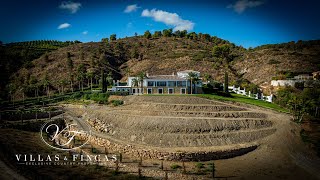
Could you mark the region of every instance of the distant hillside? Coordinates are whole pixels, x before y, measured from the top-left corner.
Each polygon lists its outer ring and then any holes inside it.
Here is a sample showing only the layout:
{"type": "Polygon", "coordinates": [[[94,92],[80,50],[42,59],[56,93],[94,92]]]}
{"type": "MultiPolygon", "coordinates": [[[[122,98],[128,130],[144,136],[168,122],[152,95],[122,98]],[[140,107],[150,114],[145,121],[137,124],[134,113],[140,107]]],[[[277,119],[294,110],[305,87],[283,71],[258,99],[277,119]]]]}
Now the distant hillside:
{"type": "Polygon", "coordinates": [[[243,78],[247,79],[253,83],[260,84],[271,81],[273,77],[282,76],[291,76],[304,73],[309,73],[320,70],[320,40],[316,41],[299,41],[296,43],[292,42],[280,44],[269,45],[265,45],[252,49],[248,50],[245,54],[244,59],[233,62],[233,66],[239,73],[243,78]]]}
{"type": "Polygon", "coordinates": [[[4,92],[5,86],[9,84],[9,77],[15,72],[22,68],[27,68],[29,69],[33,67],[32,61],[38,58],[43,55],[47,52],[50,52],[59,49],[59,48],[68,46],[73,44],[80,43],[79,41],[67,41],[65,42],[53,40],[39,40],[35,41],[30,41],[13,43],[5,44],[0,44],[0,74],[1,72],[0,81],[0,92],[4,92]]]}
{"type": "Polygon", "coordinates": [[[162,34],[130,37],[111,41],[104,39],[106,42],[84,43],[75,44],[52,51],[33,61],[31,66],[22,68],[11,76],[10,85],[11,92],[15,92],[17,95],[23,92],[28,96],[33,96],[35,87],[40,89],[40,93],[44,94],[47,86],[52,90],[57,91],[63,89],[70,90],[72,85],[76,89],[81,85],[87,86],[92,78],[95,83],[100,79],[102,70],[117,80],[125,81],[127,76],[133,76],[142,71],[152,74],[171,74],[176,71],[191,69],[200,71],[202,75],[207,74],[211,75],[215,80],[222,82],[225,71],[229,72],[230,83],[248,83],[252,82],[258,84],[269,81],[275,76],[280,73],[287,72],[311,72],[320,69],[319,64],[320,41],[316,41],[292,43],[287,43],[280,45],[268,45],[247,50],[234,44],[220,38],[206,34],[198,33],[200,34],[191,33],[182,35],[174,33],[168,35],[162,34]]]}

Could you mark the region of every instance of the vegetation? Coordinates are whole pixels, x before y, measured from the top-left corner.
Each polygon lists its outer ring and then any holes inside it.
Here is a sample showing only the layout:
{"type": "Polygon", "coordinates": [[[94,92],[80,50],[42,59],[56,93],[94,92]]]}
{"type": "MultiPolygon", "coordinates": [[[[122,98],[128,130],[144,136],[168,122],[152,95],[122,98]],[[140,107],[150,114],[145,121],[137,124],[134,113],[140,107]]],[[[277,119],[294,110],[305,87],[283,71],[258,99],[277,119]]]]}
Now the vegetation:
{"type": "Polygon", "coordinates": [[[290,111],[276,104],[267,102],[266,101],[258,100],[241,95],[231,93],[231,97],[219,96],[221,95],[213,94],[199,94],[195,96],[211,99],[221,100],[224,101],[230,101],[237,102],[254,105],[266,108],[275,110],[280,112],[284,112],[288,113],[290,111]]]}
{"type": "Polygon", "coordinates": [[[113,106],[116,106],[123,105],[124,102],[121,100],[112,100],[111,102],[113,106]]]}
{"type": "Polygon", "coordinates": [[[173,164],[169,167],[171,167],[171,169],[178,169],[183,168],[179,165],[177,164],[173,164]]]}

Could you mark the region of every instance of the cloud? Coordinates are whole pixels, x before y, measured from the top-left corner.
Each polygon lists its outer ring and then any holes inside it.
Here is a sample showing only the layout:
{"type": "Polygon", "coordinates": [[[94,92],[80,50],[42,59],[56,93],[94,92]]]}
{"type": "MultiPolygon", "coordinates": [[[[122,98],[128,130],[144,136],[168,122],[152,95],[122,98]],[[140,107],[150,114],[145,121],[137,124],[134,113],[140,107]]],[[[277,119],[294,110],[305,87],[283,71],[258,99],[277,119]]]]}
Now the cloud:
{"type": "Polygon", "coordinates": [[[138,4],[134,4],[132,5],[128,5],[124,11],[124,13],[130,13],[135,11],[139,8],[141,8],[136,5],[138,4]]]}
{"type": "Polygon", "coordinates": [[[259,6],[265,3],[262,1],[256,1],[242,0],[238,0],[235,4],[231,4],[227,6],[227,8],[231,8],[236,12],[240,14],[244,12],[247,8],[251,8],[259,6]]]}
{"type": "Polygon", "coordinates": [[[82,33],[83,35],[87,35],[88,33],[88,31],[83,31],[82,33]]]}
{"type": "Polygon", "coordinates": [[[69,12],[73,14],[77,12],[80,8],[82,6],[81,3],[77,2],[68,1],[68,2],[63,1],[60,5],[59,8],[62,9],[68,10],[69,12]]]}
{"type": "Polygon", "coordinates": [[[150,12],[148,9],[144,9],[141,15],[143,17],[149,17],[153,18],[154,21],[166,23],[164,24],[174,26],[174,31],[180,30],[192,30],[195,24],[191,21],[182,19],[178,14],[174,13],[172,13],[160,10],[152,9],[150,12]]]}
{"type": "Polygon", "coordinates": [[[72,25],[68,23],[62,23],[64,24],[60,24],[57,29],[63,29],[68,28],[72,25]]]}

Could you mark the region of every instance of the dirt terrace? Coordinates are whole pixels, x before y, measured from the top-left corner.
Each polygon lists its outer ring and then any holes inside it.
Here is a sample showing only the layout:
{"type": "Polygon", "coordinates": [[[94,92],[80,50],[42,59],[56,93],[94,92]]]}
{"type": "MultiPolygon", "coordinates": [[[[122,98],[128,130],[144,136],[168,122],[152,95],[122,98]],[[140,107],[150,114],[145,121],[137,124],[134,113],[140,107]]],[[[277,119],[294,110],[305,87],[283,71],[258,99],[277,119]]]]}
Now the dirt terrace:
{"type": "Polygon", "coordinates": [[[90,105],[85,107],[79,108],[69,106],[68,109],[73,114],[88,122],[96,132],[103,133],[105,138],[111,141],[116,141],[122,144],[131,144],[139,146],[149,149],[155,149],[168,152],[176,151],[191,152],[201,152],[211,153],[224,151],[227,152],[240,150],[244,148],[248,148],[253,150],[260,145],[260,140],[272,134],[276,131],[274,124],[274,120],[266,113],[257,110],[216,101],[209,100],[195,97],[175,96],[129,96],[123,99],[125,103],[123,106],[113,107],[90,105]]]}

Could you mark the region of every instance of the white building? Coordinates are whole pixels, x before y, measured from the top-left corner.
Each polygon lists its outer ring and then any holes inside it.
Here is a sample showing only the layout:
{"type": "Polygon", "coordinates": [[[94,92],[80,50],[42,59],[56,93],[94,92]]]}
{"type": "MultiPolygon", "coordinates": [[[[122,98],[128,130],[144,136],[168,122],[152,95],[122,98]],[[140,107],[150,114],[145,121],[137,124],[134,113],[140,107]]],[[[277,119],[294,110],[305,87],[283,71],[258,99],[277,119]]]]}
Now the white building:
{"type": "Polygon", "coordinates": [[[126,86],[117,86],[113,87],[112,91],[126,91],[130,93],[131,94],[142,94],[140,93],[149,94],[191,94],[191,88],[193,94],[198,93],[202,93],[202,84],[200,80],[196,83],[194,84],[193,82],[193,86],[192,89],[190,85],[190,81],[188,78],[188,74],[192,72],[193,73],[195,73],[200,79],[200,72],[196,71],[188,70],[184,71],[181,71],[176,74],[174,73],[170,75],[150,75],[147,73],[145,78],[143,79],[142,88],[140,82],[137,83],[139,84],[135,84],[134,81],[139,79],[136,77],[129,77],[126,86]]]}

